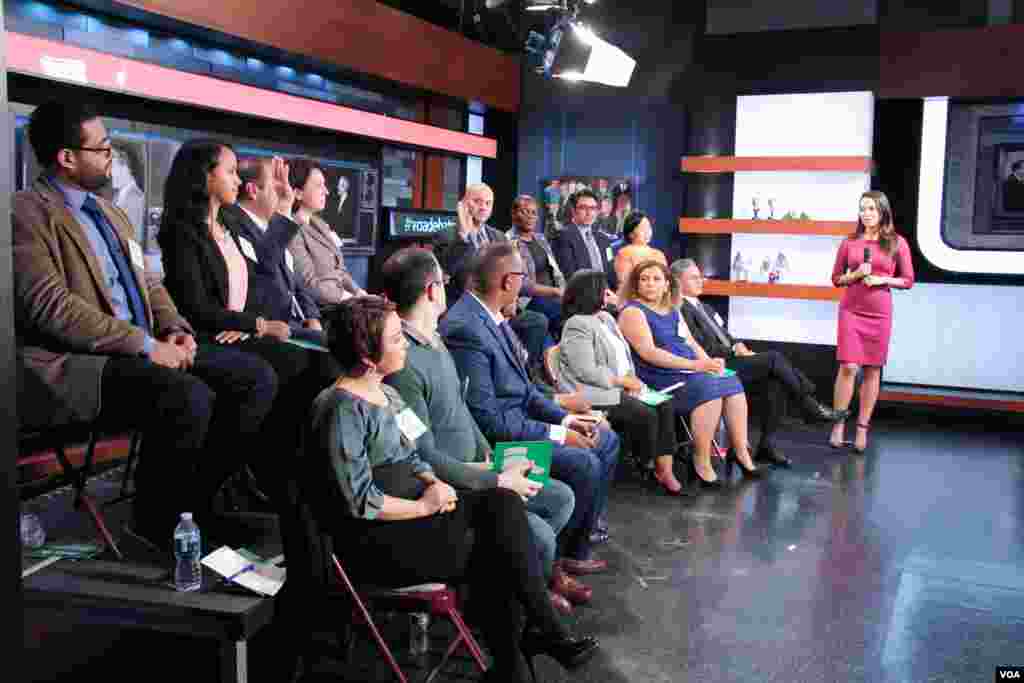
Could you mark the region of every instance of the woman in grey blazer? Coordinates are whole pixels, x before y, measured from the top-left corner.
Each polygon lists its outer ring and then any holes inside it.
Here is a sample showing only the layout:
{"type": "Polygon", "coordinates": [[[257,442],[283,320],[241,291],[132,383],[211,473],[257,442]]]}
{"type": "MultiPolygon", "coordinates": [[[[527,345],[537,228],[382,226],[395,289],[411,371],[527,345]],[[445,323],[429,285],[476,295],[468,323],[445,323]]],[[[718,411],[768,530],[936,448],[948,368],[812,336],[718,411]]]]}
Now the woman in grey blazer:
{"type": "Polygon", "coordinates": [[[606,411],[611,425],[627,439],[635,456],[654,458],[656,478],[669,495],[679,495],[683,487],[673,474],[673,457],[676,447],[675,415],[672,401],[666,401],[654,408],[637,399],[645,387],[636,376],[629,347],[612,316],[603,310],[607,282],[604,273],[593,270],[581,270],[571,277],[563,294],[562,307],[566,320],[563,328],[558,359],[558,390],[569,392],[579,390],[596,407],[606,411]]]}
{"type": "Polygon", "coordinates": [[[292,219],[302,227],[287,247],[292,255],[296,272],[306,288],[310,290],[321,307],[338,303],[352,296],[365,295],[365,291],[358,286],[345,266],[341,239],[328,223],[315,214],[324,209],[329,194],[322,170],[309,159],[300,158],[289,161],[289,181],[296,191],[296,199],[292,219]]]}

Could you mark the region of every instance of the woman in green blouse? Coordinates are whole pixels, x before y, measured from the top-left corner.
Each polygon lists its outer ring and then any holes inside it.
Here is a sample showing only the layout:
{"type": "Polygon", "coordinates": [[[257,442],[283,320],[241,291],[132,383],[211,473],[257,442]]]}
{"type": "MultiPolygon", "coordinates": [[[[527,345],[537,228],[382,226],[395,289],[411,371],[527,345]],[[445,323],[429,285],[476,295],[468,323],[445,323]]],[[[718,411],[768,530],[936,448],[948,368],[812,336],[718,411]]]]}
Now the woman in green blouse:
{"type": "Polygon", "coordinates": [[[486,681],[526,681],[524,664],[538,654],[547,654],[572,669],[596,654],[596,638],[574,638],[568,633],[550,604],[536,552],[532,548],[523,500],[507,488],[457,493],[452,487],[437,478],[412,445],[424,427],[395,391],[380,380],[403,367],[407,344],[394,305],[378,297],[362,296],[347,300],[325,314],[330,351],[345,373],[314,402],[309,453],[314,472],[326,472],[327,477],[313,477],[321,483],[323,493],[314,504],[319,523],[332,532],[351,575],[376,585],[399,586],[435,581],[470,584],[472,604],[466,615],[480,627],[495,663],[486,681]],[[521,612],[526,614],[527,629],[522,633],[521,612]],[[467,532],[473,531],[474,542],[467,542],[467,532]]]}

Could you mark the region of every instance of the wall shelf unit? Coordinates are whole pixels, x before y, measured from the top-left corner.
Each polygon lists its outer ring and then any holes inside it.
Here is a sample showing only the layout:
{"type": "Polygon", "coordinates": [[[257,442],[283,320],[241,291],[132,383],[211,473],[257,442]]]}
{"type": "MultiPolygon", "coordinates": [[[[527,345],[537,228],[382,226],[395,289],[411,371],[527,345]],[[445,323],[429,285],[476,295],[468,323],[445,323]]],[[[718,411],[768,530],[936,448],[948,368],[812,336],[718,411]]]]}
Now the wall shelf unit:
{"type": "Polygon", "coordinates": [[[729,234],[738,233],[761,234],[818,235],[831,236],[849,236],[855,232],[857,225],[856,221],[830,221],[755,219],[722,219],[680,218],[679,229],[682,234],[729,234]]]}
{"type": "Polygon", "coordinates": [[[813,285],[774,283],[759,283],[743,281],[717,280],[709,279],[704,282],[704,295],[715,296],[729,296],[790,299],[838,301],[842,298],[843,289],[827,285],[813,285]]]}
{"type": "Polygon", "coordinates": [[[770,172],[774,171],[817,172],[829,171],[840,172],[870,173],[872,162],[871,157],[859,156],[777,156],[755,157],[719,156],[683,156],[680,169],[685,173],[725,173],[741,171],[755,171],[770,172]]]}

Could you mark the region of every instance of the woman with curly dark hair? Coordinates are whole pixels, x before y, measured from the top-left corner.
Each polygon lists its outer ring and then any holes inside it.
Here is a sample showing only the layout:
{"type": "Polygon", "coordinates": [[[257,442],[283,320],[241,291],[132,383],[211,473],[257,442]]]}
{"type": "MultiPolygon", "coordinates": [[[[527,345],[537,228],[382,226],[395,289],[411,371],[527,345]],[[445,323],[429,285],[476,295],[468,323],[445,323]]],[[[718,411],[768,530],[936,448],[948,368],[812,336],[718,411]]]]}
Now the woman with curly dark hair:
{"type": "Polygon", "coordinates": [[[469,620],[479,625],[495,662],[485,681],[523,681],[535,655],[544,653],[572,669],[596,654],[597,640],[571,636],[550,604],[537,553],[532,549],[524,502],[515,492],[500,488],[459,492],[439,479],[415,450],[415,423],[397,391],[381,380],[404,367],[407,343],[394,305],[377,296],[354,297],[325,312],[330,350],[344,374],[315,400],[307,445],[305,482],[318,522],[335,536],[337,548],[343,548],[348,572],[365,581],[392,587],[436,581],[470,584],[469,620]],[[526,631],[521,634],[520,612],[526,612],[526,631]],[[467,533],[473,530],[474,542],[467,543],[467,533]]]}
{"type": "MultiPolygon", "coordinates": [[[[165,203],[158,240],[162,251],[166,286],[181,312],[204,339],[232,345],[266,359],[277,374],[279,391],[272,410],[264,424],[267,448],[253,465],[262,487],[276,487],[282,478],[273,475],[273,467],[296,448],[299,427],[315,395],[337,378],[339,370],[328,354],[287,344],[291,334],[287,322],[265,319],[254,311],[262,308],[252,295],[262,288],[249,285],[262,276],[254,268],[257,258],[254,246],[244,237],[228,230],[219,220],[220,207],[236,202],[240,182],[237,172],[237,158],[231,146],[213,139],[188,140],[175,155],[167,180],[164,195],[165,203]]],[[[267,488],[267,493],[280,494],[267,488]]]]}

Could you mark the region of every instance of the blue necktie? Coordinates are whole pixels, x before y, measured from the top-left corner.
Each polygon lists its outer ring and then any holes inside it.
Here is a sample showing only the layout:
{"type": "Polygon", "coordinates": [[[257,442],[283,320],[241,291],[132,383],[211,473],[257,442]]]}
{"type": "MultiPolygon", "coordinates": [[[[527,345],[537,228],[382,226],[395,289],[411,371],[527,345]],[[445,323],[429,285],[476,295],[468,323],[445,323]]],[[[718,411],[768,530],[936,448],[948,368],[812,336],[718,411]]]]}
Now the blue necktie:
{"type": "Polygon", "coordinates": [[[92,195],[87,195],[81,210],[91,217],[107,245],[109,252],[118,272],[118,277],[127,296],[133,323],[148,333],[150,332],[144,304],[133,272],[112,226],[92,195]]]}
{"type": "Polygon", "coordinates": [[[515,357],[519,359],[523,368],[526,368],[528,361],[528,352],[508,322],[506,321],[499,326],[515,357]]]}

